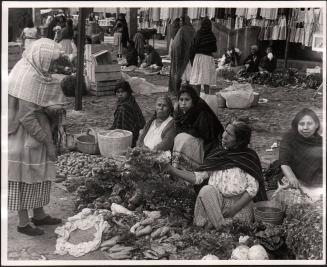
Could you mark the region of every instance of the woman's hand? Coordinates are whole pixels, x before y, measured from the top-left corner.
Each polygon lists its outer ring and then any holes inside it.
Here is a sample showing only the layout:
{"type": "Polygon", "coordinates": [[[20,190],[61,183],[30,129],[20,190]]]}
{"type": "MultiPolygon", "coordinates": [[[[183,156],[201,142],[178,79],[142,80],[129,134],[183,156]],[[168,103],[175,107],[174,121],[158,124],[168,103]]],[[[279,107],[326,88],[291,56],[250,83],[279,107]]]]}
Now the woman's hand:
{"type": "Polygon", "coordinates": [[[237,212],[235,208],[235,206],[232,206],[224,210],[223,211],[223,217],[226,218],[230,218],[234,217],[237,212]]]}

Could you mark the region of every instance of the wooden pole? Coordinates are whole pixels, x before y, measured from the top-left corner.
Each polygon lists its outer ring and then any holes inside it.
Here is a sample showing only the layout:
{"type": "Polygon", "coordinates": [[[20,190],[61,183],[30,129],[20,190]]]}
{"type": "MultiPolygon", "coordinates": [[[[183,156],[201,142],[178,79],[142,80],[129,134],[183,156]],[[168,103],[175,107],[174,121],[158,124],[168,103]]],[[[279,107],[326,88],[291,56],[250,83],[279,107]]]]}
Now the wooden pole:
{"type": "Polygon", "coordinates": [[[289,22],[291,18],[292,20],[292,16],[293,14],[292,9],[288,9],[288,13],[286,17],[286,42],[284,58],[284,67],[286,70],[287,66],[288,52],[289,42],[290,32],[291,28],[289,26],[289,22]]]}
{"type": "Polygon", "coordinates": [[[78,26],[78,30],[77,51],[77,70],[76,74],[77,80],[75,90],[75,111],[82,110],[82,87],[84,83],[84,74],[83,76],[84,68],[84,56],[85,34],[85,22],[87,10],[83,8],[79,8],[78,26]]]}

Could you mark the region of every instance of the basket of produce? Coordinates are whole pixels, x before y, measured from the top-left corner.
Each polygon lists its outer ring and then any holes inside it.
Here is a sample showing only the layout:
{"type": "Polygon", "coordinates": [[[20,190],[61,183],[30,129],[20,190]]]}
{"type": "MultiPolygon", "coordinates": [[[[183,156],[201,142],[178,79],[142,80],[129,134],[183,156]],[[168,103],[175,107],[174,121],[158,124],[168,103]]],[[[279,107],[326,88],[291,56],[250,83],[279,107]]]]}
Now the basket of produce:
{"type": "Polygon", "coordinates": [[[282,224],[284,216],[284,212],[281,208],[276,202],[272,201],[261,201],[256,203],[255,202],[254,212],[254,216],[256,221],[260,221],[277,225],[282,224]]]}
{"type": "Polygon", "coordinates": [[[115,155],[120,155],[126,152],[128,149],[132,144],[132,139],[133,137],[132,132],[126,130],[118,129],[114,129],[116,130],[103,131],[98,133],[98,139],[100,152],[102,156],[109,157],[115,155]]]}
{"type": "Polygon", "coordinates": [[[75,136],[75,142],[77,150],[83,153],[92,154],[99,154],[99,148],[98,144],[97,135],[93,128],[88,128],[85,133],[81,133],[81,134],[75,136]],[[94,134],[90,134],[91,131],[94,134]]]}

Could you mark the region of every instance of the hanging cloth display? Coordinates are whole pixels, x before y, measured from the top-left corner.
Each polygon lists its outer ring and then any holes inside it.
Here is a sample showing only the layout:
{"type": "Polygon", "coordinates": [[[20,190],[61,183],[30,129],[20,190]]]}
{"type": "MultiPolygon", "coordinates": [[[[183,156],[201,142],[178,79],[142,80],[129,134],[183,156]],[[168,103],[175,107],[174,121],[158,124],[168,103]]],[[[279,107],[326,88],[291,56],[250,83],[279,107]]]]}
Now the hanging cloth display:
{"type": "Polygon", "coordinates": [[[160,19],[160,8],[152,8],[152,21],[154,22],[158,22],[160,19]]]}
{"type": "Polygon", "coordinates": [[[208,8],[208,16],[210,19],[215,17],[215,8],[208,8]]]}
{"type": "Polygon", "coordinates": [[[247,17],[247,9],[245,8],[236,8],[236,10],[235,15],[240,16],[247,17]]]}
{"type": "Polygon", "coordinates": [[[160,12],[160,19],[163,20],[167,20],[169,18],[168,14],[169,12],[169,8],[159,8],[161,9],[160,12]]]}
{"type": "Polygon", "coordinates": [[[187,14],[190,18],[191,20],[193,19],[197,19],[198,17],[198,8],[188,8],[187,13],[187,14]]]}
{"type": "Polygon", "coordinates": [[[279,18],[279,31],[278,40],[286,40],[286,16],[283,16],[279,18]]]}
{"type": "Polygon", "coordinates": [[[257,13],[258,9],[256,8],[249,8],[247,14],[246,18],[248,19],[255,18],[257,17],[257,13]]]}

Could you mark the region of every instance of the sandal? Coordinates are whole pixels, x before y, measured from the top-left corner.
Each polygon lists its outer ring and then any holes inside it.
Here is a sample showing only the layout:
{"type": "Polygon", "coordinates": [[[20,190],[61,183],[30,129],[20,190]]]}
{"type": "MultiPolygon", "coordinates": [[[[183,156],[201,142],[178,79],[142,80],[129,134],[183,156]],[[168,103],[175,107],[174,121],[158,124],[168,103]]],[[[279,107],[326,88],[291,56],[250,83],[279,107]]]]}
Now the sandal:
{"type": "Polygon", "coordinates": [[[36,226],[43,225],[54,225],[62,223],[62,220],[58,218],[50,217],[52,216],[48,215],[42,219],[39,219],[31,218],[31,220],[36,226]]]}
{"type": "Polygon", "coordinates": [[[21,227],[23,226],[17,226],[17,231],[24,234],[31,236],[43,235],[44,233],[44,231],[40,228],[36,227],[31,223],[26,224],[28,225],[21,227]]]}

